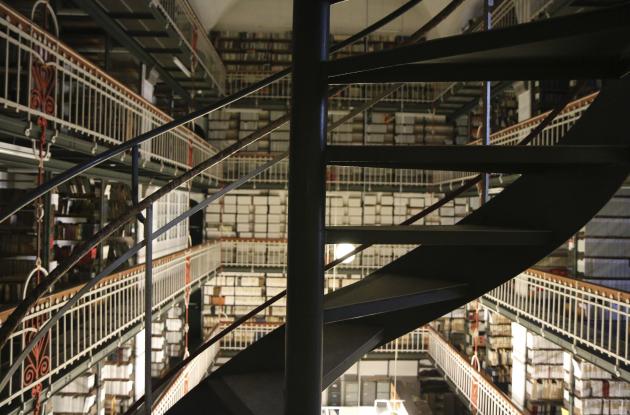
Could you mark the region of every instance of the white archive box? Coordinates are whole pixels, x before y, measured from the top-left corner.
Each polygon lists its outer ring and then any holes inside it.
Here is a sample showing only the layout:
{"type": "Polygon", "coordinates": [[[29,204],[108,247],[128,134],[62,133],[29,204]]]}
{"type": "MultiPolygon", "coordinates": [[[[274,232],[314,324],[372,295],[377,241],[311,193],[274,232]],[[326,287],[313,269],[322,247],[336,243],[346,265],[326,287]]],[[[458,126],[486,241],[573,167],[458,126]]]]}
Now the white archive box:
{"type": "Polygon", "coordinates": [[[253,196],[253,203],[255,206],[266,205],[268,204],[268,197],[266,196],[253,196]]]}
{"type": "Polygon", "coordinates": [[[409,199],[409,206],[413,208],[421,208],[425,206],[425,202],[424,198],[418,197],[413,197],[409,199]]]}
{"type": "Polygon", "coordinates": [[[384,206],[392,206],[393,204],[393,196],[389,195],[381,195],[380,200],[380,204],[384,206]]]}
{"type": "Polygon", "coordinates": [[[182,319],[178,318],[168,318],[165,320],[166,324],[166,330],[169,331],[178,331],[182,330],[183,326],[183,322],[182,319]]]}
{"type": "Polygon", "coordinates": [[[96,401],[96,395],[94,394],[82,396],[56,394],[52,396],[52,409],[54,413],[79,413],[83,414],[88,413],[96,401]]]}
{"type": "Polygon", "coordinates": [[[106,390],[106,394],[111,395],[129,395],[133,389],[133,380],[109,380],[104,382],[105,390],[106,390]]]}
{"type": "Polygon", "coordinates": [[[165,333],[166,341],[169,344],[173,344],[181,342],[183,338],[183,332],[179,331],[170,331],[165,333]]]}
{"type": "Polygon", "coordinates": [[[363,196],[363,201],[364,205],[376,205],[377,201],[377,199],[376,195],[367,195],[367,194],[363,196]]]}
{"type": "Polygon", "coordinates": [[[95,384],[95,375],[90,373],[90,374],[81,375],[73,380],[59,391],[62,393],[67,393],[84,394],[89,393],[95,384]]]}
{"type": "Polygon", "coordinates": [[[133,363],[129,362],[131,363],[121,364],[107,363],[102,366],[101,371],[101,379],[128,379],[133,373],[133,363]]]}

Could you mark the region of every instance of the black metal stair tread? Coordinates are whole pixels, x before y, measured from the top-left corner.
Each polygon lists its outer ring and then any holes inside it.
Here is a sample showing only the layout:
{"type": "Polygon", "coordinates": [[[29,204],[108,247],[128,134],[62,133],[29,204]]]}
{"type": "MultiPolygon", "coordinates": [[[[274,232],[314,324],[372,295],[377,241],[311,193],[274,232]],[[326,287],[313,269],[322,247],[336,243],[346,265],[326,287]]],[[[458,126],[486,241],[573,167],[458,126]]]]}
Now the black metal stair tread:
{"type": "MultiPolygon", "coordinates": [[[[283,413],[283,406],[284,370],[284,328],[280,328],[278,333],[265,337],[265,341],[275,343],[270,349],[281,355],[275,362],[275,366],[271,367],[265,362],[248,360],[257,353],[247,350],[234,357],[232,362],[223,366],[191,391],[198,405],[212,407],[216,405],[229,410],[233,414],[274,414],[283,413]]],[[[323,342],[324,356],[323,366],[324,384],[329,384],[344,373],[347,367],[383,342],[383,328],[372,325],[353,322],[342,322],[325,326],[323,342]]],[[[184,402],[180,401],[171,409],[170,414],[187,414],[191,408],[184,402]]],[[[251,349],[257,348],[256,343],[251,349]]]]}
{"type": "Polygon", "coordinates": [[[483,32],[454,36],[367,54],[330,61],[328,65],[328,72],[332,83],[367,82],[371,76],[384,83],[385,68],[390,68],[390,73],[405,72],[406,76],[418,81],[418,75],[412,71],[420,70],[422,80],[438,79],[446,73],[448,80],[463,80],[523,79],[535,75],[539,79],[576,77],[572,74],[593,76],[593,71],[608,75],[619,70],[627,45],[626,40],[630,34],[630,4],[616,7],[591,13],[578,14],[483,32]],[[405,68],[405,66],[420,63],[434,65],[426,68],[405,68]],[[361,79],[361,72],[365,72],[366,79],[361,79]],[[456,71],[454,64],[461,64],[456,71]]]}
{"type": "Polygon", "coordinates": [[[579,166],[590,166],[606,164],[630,164],[630,148],[626,145],[621,146],[573,145],[543,146],[511,146],[495,145],[487,146],[471,145],[411,146],[354,146],[334,145],[327,147],[325,157],[329,165],[393,168],[424,169],[502,173],[518,173],[537,172],[552,168],[569,168],[579,166]]]}
{"type": "Polygon", "coordinates": [[[330,322],[358,318],[376,314],[392,312],[412,307],[438,303],[460,298],[466,294],[470,286],[468,282],[410,275],[380,273],[377,277],[369,277],[345,289],[326,295],[324,303],[324,318],[326,322],[330,322]]]}
{"type": "Polygon", "coordinates": [[[518,229],[493,226],[463,225],[410,225],[408,226],[339,226],[326,228],[326,240],[328,244],[343,243],[356,243],[363,244],[367,243],[396,244],[416,244],[440,246],[486,246],[509,245],[520,246],[545,244],[552,235],[549,231],[533,229],[518,229]]]}

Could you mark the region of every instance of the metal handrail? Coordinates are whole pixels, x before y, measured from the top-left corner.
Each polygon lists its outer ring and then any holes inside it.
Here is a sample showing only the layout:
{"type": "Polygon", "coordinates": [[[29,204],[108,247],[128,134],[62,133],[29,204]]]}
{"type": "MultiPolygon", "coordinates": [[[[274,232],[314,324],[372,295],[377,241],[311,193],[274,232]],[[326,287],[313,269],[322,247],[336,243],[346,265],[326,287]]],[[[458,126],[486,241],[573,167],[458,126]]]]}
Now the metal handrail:
{"type": "Polygon", "coordinates": [[[536,270],[526,270],[511,280],[483,295],[484,306],[490,304],[505,310],[526,321],[530,321],[548,333],[555,333],[568,340],[574,348],[579,345],[613,361],[616,370],[630,367],[630,358],[628,324],[630,317],[630,293],[612,289],[598,285],[536,270]]]}
{"type": "MultiPolygon", "coordinates": [[[[200,204],[169,223],[153,234],[151,227],[152,207],[155,201],[213,166],[287,122],[291,116],[287,115],[253,133],[245,139],[225,149],[221,152],[192,168],[132,207],[128,212],[103,228],[89,240],[80,245],[62,265],[58,267],[41,283],[32,290],[27,298],[18,305],[0,329],[0,345],[4,345],[33,304],[41,298],[55,282],[88,252],[93,247],[129,220],[140,214],[143,210],[147,209],[147,218],[145,225],[145,239],[129,250],[88,283],[49,320],[32,339],[5,376],[0,382],[0,388],[8,382],[19,366],[17,362],[23,361],[37,343],[47,332],[55,321],[59,320],[71,305],[75,303],[95,284],[106,275],[145,246],[147,250],[147,259],[151,257],[151,246],[144,241],[150,241],[191,214],[201,209],[224,193],[238,186],[234,184],[229,185],[206,200],[206,204],[200,204]]],[[[131,141],[105,152],[81,165],[69,170],[32,192],[9,212],[3,219],[53,188],[87,169],[128,148],[134,148],[134,158],[137,153],[138,144],[174,127],[181,123],[185,123],[210,111],[200,110],[135,138],[131,141]]],[[[370,27],[373,30],[393,19],[411,5],[417,4],[420,0],[413,0],[370,27]]],[[[250,87],[245,91],[222,100],[224,106],[256,88],[250,87]]],[[[363,35],[356,35],[337,45],[338,49],[351,43],[363,35]]],[[[285,70],[269,78],[268,82],[278,79],[289,71],[285,70]]],[[[152,266],[147,269],[146,280],[151,282],[152,266]]],[[[150,322],[151,314],[150,307],[147,305],[146,318],[150,322]]],[[[221,107],[220,103],[211,107],[215,109],[221,107]]],[[[334,94],[339,88],[330,91],[334,94]]],[[[151,297],[148,290],[145,296],[151,297]]],[[[151,393],[150,384],[147,393],[151,393]]],[[[246,178],[238,182],[244,183],[246,178]]],[[[265,86],[260,82],[260,87],[265,86]]]]}
{"type": "MultiPolygon", "coordinates": [[[[46,296],[39,301],[23,322],[25,327],[32,327],[32,324],[43,319],[51,323],[44,329],[39,327],[39,333],[43,332],[48,337],[46,350],[41,351],[49,356],[49,371],[26,385],[21,380],[15,391],[16,382],[10,382],[2,387],[3,394],[0,406],[9,403],[38,384],[50,383],[80,359],[86,359],[143,320],[142,292],[145,287],[144,275],[147,265],[141,264],[121,271],[109,274],[97,284],[84,283],[46,296]],[[125,313],[108,315],[97,312],[106,304],[125,303],[125,313]],[[62,309],[67,310],[64,321],[51,321],[50,316],[62,309]],[[67,331],[68,321],[81,321],[86,323],[67,331]],[[76,298],[76,294],[87,290],[88,294],[78,303],[71,300],[76,298]],[[86,319],[86,314],[93,317],[86,319]]],[[[220,245],[216,243],[208,243],[174,253],[151,261],[154,272],[152,309],[156,310],[170,303],[173,299],[182,294],[191,286],[200,283],[220,268],[220,245]],[[190,269],[190,281],[186,281],[184,270],[188,262],[190,269]]],[[[6,353],[6,348],[2,355],[9,357],[8,364],[24,367],[20,354],[6,353]]],[[[11,351],[19,341],[20,349],[24,344],[20,332],[14,332],[8,346],[11,351]]],[[[0,315],[3,319],[12,310],[4,310],[0,315]]]]}
{"type": "Polygon", "coordinates": [[[465,357],[438,333],[432,327],[428,327],[429,349],[429,354],[433,359],[438,367],[444,372],[446,376],[469,402],[472,408],[482,415],[521,415],[522,413],[510,399],[490,380],[482,373],[472,367],[467,358],[465,357]]]}
{"type": "MultiPolygon", "coordinates": [[[[153,387],[155,389],[162,387],[167,381],[181,370],[197,356],[216,343],[235,329],[275,303],[286,295],[286,289],[285,289],[239,318],[216,335],[205,342],[187,358],[179,363],[165,374],[153,387]]],[[[466,182],[461,186],[445,194],[443,198],[399,224],[401,226],[410,225],[421,219],[445,205],[474,186],[482,180],[481,174],[466,182]]],[[[572,96],[578,93],[583,87],[585,83],[581,83],[576,86],[573,92],[564,102],[562,102],[553,110],[518,144],[521,145],[526,145],[536,138],[539,133],[571,102],[572,96]]],[[[324,271],[330,270],[350,258],[374,245],[375,244],[364,244],[358,246],[346,254],[337,258],[325,265],[324,271]]],[[[143,404],[144,400],[144,395],[129,408],[125,415],[131,414],[143,404]]]]}
{"type": "MultiPolygon", "coordinates": [[[[34,302],[47,292],[52,285],[95,246],[127,222],[151,206],[156,200],[192,179],[207,169],[221,162],[243,148],[278,128],[289,120],[289,113],[287,115],[271,123],[192,168],[138,203],[123,215],[103,228],[87,241],[77,247],[71,256],[59,266],[41,283],[30,292],[28,297],[18,305],[14,312],[0,328],[0,346],[5,344],[11,332],[16,329],[20,321],[34,302]]],[[[208,107],[198,110],[119,145],[89,160],[66,171],[40,186],[28,194],[0,217],[1,223],[17,211],[56,187],[86,170],[99,164],[111,157],[131,148],[136,148],[143,142],[180,125],[193,121],[197,118],[231,103],[281,78],[290,73],[290,67],[208,107]]],[[[333,46],[331,50],[335,51],[353,43],[399,16],[423,0],[411,0],[405,4],[360,32],[333,46]]],[[[335,94],[341,88],[334,88],[330,93],[335,94]]]]}
{"type": "MultiPolygon", "coordinates": [[[[63,172],[27,194],[21,199],[9,207],[0,217],[0,224],[21,209],[67,181],[115,156],[133,148],[133,147],[195,120],[210,113],[225,107],[267,86],[291,73],[291,66],[280,71],[212,104],[206,106],[131,139],[95,156],[84,162],[63,172]]],[[[423,0],[410,0],[388,15],[382,18],[365,29],[343,41],[331,46],[331,54],[359,40],[398,17],[423,0]]],[[[0,344],[3,344],[2,336],[0,336],[0,344]]]]}
{"type": "MultiPolygon", "coordinates": [[[[189,171],[178,177],[139,203],[119,219],[108,225],[88,241],[80,246],[65,264],[55,269],[49,278],[34,289],[26,300],[19,304],[0,331],[0,344],[4,344],[8,336],[15,328],[30,306],[40,298],[56,281],[62,275],[66,272],[96,244],[109,235],[128,220],[134,217],[145,209],[150,209],[153,202],[201,173],[206,169],[220,162],[247,145],[272,131],[287,120],[279,120],[252,134],[246,139],[227,148],[215,156],[196,166],[189,171]]],[[[332,268],[348,257],[370,246],[365,245],[356,249],[351,253],[328,264],[327,269],[332,268]]],[[[440,202],[447,203],[443,200],[401,224],[413,223],[423,212],[432,211],[440,206],[440,202]]],[[[142,136],[136,137],[134,146],[143,140],[152,138],[151,131],[142,136]]],[[[94,162],[98,157],[84,164],[82,168],[86,169],[101,162],[94,162]]],[[[144,242],[127,252],[128,257],[136,253],[144,242]]],[[[468,188],[473,185],[474,181],[459,189],[468,188]]],[[[149,238],[153,237],[158,233],[154,234],[149,231],[149,238]]],[[[160,128],[168,128],[168,124],[160,128]]],[[[72,172],[72,168],[65,173],[72,172]]],[[[456,191],[451,194],[460,194],[456,191]]],[[[52,182],[47,182],[48,187],[52,182]]],[[[187,117],[193,117],[194,113],[187,117]]],[[[179,122],[175,121],[171,124],[179,122]]],[[[42,188],[46,188],[45,184],[42,188]]]]}
{"type": "MultiPolygon", "coordinates": [[[[54,142],[61,128],[76,132],[82,136],[93,139],[94,153],[101,143],[116,145],[151,127],[173,120],[170,116],[81,56],[64,43],[5,4],[0,4],[0,40],[5,44],[7,53],[3,77],[4,89],[0,98],[0,103],[5,108],[46,120],[49,128],[56,130],[50,140],[54,142]],[[53,112],[32,106],[30,94],[34,88],[42,89],[42,81],[34,82],[31,68],[25,68],[27,75],[21,75],[21,57],[27,57],[53,71],[54,75],[49,86],[54,92],[52,98],[53,112]],[[15,75],[11,74],[9,57],[15,52],[18,57],[15,75]],[[20,84],[27,81],[28,94],[20,94],[20,84]],[[9,84],[15,84],[15,94],[9,91],[9,84]]],[[[184,126],[180,126],[159,139],[151,146],[144,146],[140,151],[146,160],[152,160],[179,168],[187,168],[189,156],[195,159],[204,159],[217,152],[209,143],[184,126]]],[[[32,136],[33,123],[30,119],[25,135],[32,136]]]]}

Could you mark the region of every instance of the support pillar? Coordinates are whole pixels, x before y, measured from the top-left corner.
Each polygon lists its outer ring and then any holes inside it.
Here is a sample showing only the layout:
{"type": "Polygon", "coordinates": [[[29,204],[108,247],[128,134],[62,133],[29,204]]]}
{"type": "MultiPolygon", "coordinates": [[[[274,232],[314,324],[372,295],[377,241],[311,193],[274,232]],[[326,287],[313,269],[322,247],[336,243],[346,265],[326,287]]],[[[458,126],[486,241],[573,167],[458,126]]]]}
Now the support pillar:
{"type": "MultiPolygon", "coordinates": [[[[491,123],[491,81],[485,81],[483,85],[483,130],[482,145],[490,145],[491,123]]],[[[492,16],[491,11],[495,0],[484,0],[484,27],[486,31],[491,30],[492,26],[492,16]]],[[[484,173],[483,175],[481,197],[481,202],[485,203],[489,201],[490,173],[484,173]]]]}
{"type": "Polygon", "coordinates": [[[290,151],[288,233],[288,260],[287,317],[285,347],[285,415],[321,415],[322,374],[324,262],[325,166],[324,153],[326,141],[327,115],[327,79],[324,62],[328,59],[329,17],[330,0],[294,0],[293,19],[293,80],[290,151]]]}

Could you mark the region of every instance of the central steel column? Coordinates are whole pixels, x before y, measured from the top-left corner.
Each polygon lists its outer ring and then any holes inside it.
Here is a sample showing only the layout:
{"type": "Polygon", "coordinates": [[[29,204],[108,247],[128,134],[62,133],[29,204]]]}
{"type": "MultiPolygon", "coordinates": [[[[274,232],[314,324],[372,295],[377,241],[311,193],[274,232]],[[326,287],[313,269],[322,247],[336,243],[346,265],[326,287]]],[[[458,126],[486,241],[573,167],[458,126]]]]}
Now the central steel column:
{"type": "MultiPolygon", "coordinates": [[[[491,123],[491,81],[485,81],[483,84],[483,130],[482,145],[490,145],[491,123]]],[[[484,0],[484,27],[486,31],[492,30],[492,8],[494,4],[494,0],[484,0]]],[[[490,173],[483,173],[481,202],[484,204],[489,201],[490,177],[490,173]]]]}
{"type": "Polygon", "coordinates": [[[329,14],[329,0],[293,0],[293,56],[289,188],[288,233],[288,268],[285,373],[285,415],[321,415],[323,311],[324,267],[325,163],[324,156],[327,120],[327,78],[324,66],[328,56],[329,14]]]}

